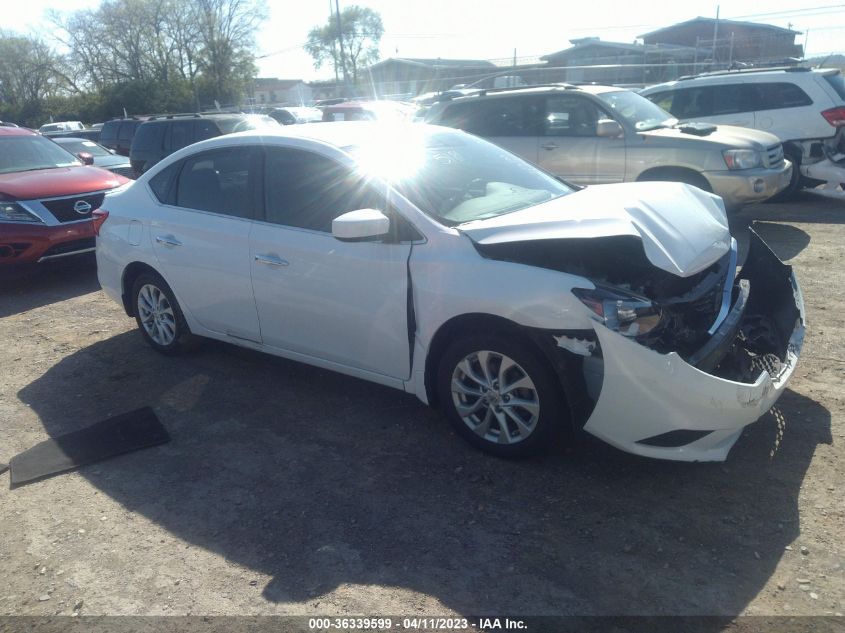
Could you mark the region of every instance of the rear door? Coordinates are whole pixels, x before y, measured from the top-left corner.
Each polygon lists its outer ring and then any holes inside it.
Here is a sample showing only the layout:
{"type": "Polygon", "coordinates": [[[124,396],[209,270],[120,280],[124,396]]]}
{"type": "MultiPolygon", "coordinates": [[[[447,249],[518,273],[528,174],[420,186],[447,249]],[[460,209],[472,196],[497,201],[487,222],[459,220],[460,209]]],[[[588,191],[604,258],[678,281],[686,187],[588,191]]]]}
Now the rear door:
{"type": "Polygon", "coordinates": [[[234,147],[206,151],[186,159],[174,167],[173,182],[169,187],[163,204],[152,207],[150,233],[153,247],[164,277],[173,289],[182,306],[204,327],[214,332],[257,342],[261,340],[250,275],[250,256],[249,241],[256,205],[256,179],[260,162],[260,150],[248,147],[234,147]]]}
{"type": "Polygon", "coordinates": [[[626,142],[624,135],[615,138],[599,137],[596,132],[598,120],[613,118],[586,96],[575,94],[555,94],[545,97],[543,132],[539,145],[539,165],[548,171],[571,182],[582,185],[623,182],[625,178],[626,142]]]}
{"type": "Polygon", "coordinates": [[[457,128],[481,137],[504,148],[534,164],[538,164],[538,147],[542,116],[543,97],[534,95],[517,95],[519,96],[483,97],[474,97],[466,101],[452,104],[444,111],[439,124],[457,128]]]}
{"type": "Polygon", "coordinates": [[[761,130],[772,132],[784,140],[806,138],[813,135],[808,129],[808,122],[820,119],[819,113],[823,108],[814,105],[813,99],[799,86],[790,82],[767,81],[753,84],[750,87],[757,91],[758,109],[755,114],[756,120],[756,127],[761,130]]]}

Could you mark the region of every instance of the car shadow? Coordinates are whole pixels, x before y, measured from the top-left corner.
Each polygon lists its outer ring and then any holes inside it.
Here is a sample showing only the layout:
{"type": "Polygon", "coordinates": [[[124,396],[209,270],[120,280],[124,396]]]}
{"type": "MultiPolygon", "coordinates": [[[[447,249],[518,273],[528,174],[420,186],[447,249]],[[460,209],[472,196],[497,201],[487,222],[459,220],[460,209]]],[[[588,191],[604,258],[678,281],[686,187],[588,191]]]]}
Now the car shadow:
{"type": "Polygon", "coordinates": [[[0,265],[0,318],[9,316],[99,290],[95,256],[91,253],[37,265],[0,265]]]}
{"type": "Polygon", "coordinates": [[[806,223],[839,224],[845,223],[845,197],[835,197],[811,190],[806,189],[794,193],[787,200],[767,201],[761,204],[751,205],[744,208],[741,213],[767,221],[806,223]]]}
{"type": "Polygon", "coordinates": [[[145,347],[138,332],[128,332],[86,347],[67,357],[17,394],[38,414],[49,436],[57,436],[121,412],[151,404],[172,437],[171,443],[80,469],[82,477],[128,509],[141,514],[187,542],[273,578],[263,588],[263,597],[274,603],[310,601],[345,584],[390,586],[422,591],[458,613],[573,614],[735,614],[741,612],[772,576],[788,545],[799,535],[798,493],[817,444],[830,442],[830,413],[815,401],[788,390],[775,411],[748,428],[725,464],[681,464],[636,458],[585,437],[574,450],[559,449],[542,458],[519,462],[499,460],[479,453],[458,438],[439,414],[407,394],[308,366],[213,342],[188,357],[166,358],[145,347]]]}

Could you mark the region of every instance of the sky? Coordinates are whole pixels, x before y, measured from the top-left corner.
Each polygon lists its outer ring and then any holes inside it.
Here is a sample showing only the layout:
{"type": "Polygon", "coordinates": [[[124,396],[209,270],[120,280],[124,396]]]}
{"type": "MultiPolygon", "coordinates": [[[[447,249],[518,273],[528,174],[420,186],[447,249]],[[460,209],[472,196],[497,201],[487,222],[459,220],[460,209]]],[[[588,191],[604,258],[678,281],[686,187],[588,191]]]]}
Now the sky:
{"type": "MultiPolygon", "coordinates": [[[[381,57],[410,57],[480,59],[507,59],[539,56],[567,48],[571,38],[595,36],[608,41],[633,42],[637,35],[698,16],[716,17],[717,7],[721,18],[746,20],[793,28],[802,32],[795,43],[807,45],[807,57],[845,52],[845,5],[828,0],[767,0],[738,0],[718,3],[689,0],[672,2],[602,0],[580,4],[557,0],[357,0],[340,0],[341,9],[351,4],[370,7],[382,15],[385,31],[381,44],[381,57]]],[[[330,66],[315,70],[311,59],[302,48],[309,30],[327,21],[333,0],[266,0],[270,16],[257,33],[259,77],[312,80],[334,78],[330,66]]],[[[65,12],[98,5],[100,0],[27,0],[4,3],[2,28],[41,35],[49,41],[52,29],[43,15],[48,8],[65,12]]]]}

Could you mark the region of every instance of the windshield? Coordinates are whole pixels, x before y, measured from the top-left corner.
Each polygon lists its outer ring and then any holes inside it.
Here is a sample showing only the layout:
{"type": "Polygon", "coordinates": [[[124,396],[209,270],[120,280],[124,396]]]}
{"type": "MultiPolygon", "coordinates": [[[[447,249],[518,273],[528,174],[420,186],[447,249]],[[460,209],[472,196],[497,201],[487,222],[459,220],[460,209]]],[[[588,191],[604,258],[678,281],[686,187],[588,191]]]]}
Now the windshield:
{"type": "Polygon", "coordinates": [[[347,149],[357,160],[362,172],[380,177],[389,182],[418,208],[444,225],[452,226],[506,214],[571,193],[571,188],[506,151],[479,138],[459,132],[449,131],[432,132],[421,126],[420,133],[347,149]]]}
{"type": "Polygon", "coordinates": [[[8,173],[31,170],[35,170],[69,166],[81,164],[73,155],[52,141],[40,136],[17,136],[0,138],[0,173],[8,173]]]}
{"type": "Polygon", "coordinates": [[[86,152],[96,157],[99,156],[110,156],[112,155],[107,149],[93,141],[83,140],[60,140],[56,139],[55,142],[71,153],[76,154],[82,152],[86,152]]]}
{"type": "Polygon", "coordinates": [[[645,131],[662,127],[670,127],[679,122],[672,115],[644,97],[631,91],[622,90],[618,91],[600,93],[595,95],[609,106],[613,113],[624,120],[639,131],[645,131]]]}

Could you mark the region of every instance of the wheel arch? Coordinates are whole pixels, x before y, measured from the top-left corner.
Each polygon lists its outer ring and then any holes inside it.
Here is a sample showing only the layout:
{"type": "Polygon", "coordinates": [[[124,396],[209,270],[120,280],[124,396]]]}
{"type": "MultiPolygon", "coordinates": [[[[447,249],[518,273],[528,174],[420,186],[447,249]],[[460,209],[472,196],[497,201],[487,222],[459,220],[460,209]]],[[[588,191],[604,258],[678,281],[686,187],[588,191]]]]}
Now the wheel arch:
{"type": "Polygon", "coordinates": [[[713,192],[711,185],[701,173],[689,167],[671,166],[660,166],[647,169],[638,175],[637,182],[650,181],[666,180],[678,182],[685,182],[688,184],[692,184],[707,192],[713,192]]]}
{"type": "Polygon", "coordinates": [[[131,294],[131,290],[137,278],[144,273],[150,273],[155,275],[161,277],[161,274],[151,266],[145,262],[135,261],[126,266],[122,274],[121,287],[121,298],[124,309],[127,315],[131,317],[135,316],[131,294]]]}
{"type": "Polygon", "coordinates": [[[586,392],[583,385],[582,358],[578,355],[553,349],[540,343],[542,331],[526,327],[500,316],[483,313],[469,313],[453,317],[442,324],[432,338],[426,357],[424,379],[426,394],[429,404],[434,407],[439,406],[436,384],[437,373],[440,362],[450,343],[459,335],[480,332],[498,333],[517,338],[528,346],[556,379],[562,389],[566,407],[570,413],[570,422],[581,417],[575,413],[586,392]]]}

